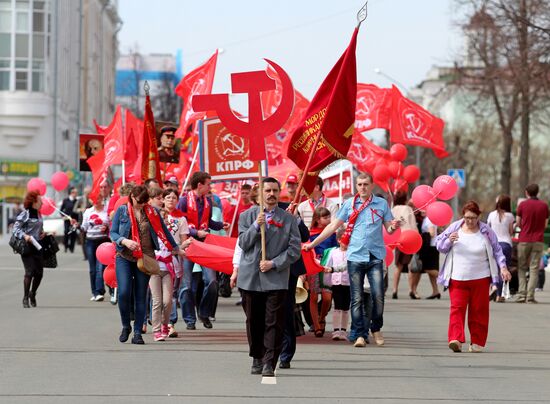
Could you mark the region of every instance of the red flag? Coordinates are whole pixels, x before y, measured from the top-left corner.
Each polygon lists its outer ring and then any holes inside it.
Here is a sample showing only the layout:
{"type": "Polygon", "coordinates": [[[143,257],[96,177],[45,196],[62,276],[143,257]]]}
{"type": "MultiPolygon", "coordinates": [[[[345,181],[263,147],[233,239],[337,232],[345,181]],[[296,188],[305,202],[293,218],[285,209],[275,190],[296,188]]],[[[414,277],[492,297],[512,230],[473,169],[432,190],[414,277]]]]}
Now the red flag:
{"type": "Polygon", "coordinates": [[[118,105],[112,120],[108,127],[104,128],[98,125],[94,122],[99,134],[104,134],[104,140],[105,160],[104,162],[105,168],[117,164],[121,164],[124,157],[123,137],[121,113],[120,105],[118,105]]]}
{"type": "Polygon", "coordinates": [[[143,132],[143,139],[141,151],[141,156],[142,160],[141,167],[141,177],[143,181],[149,178],[156,178],[160,185],[163,183],[160,171],[160,167],[157,144],[156,141],[156,134],[154,118],[149,95],[146,95],[144,119],[143,132]]]}
{"type": "Polygon", "coordinates": [[[359,132],[363,132],[369,130],[377,128],[390,129],[391,107],[391,89],[383,89],[371,84],[358,83],[357,88],[357,99],[355,119],[355,127],[359,132]]]}
{"type": "Polygon", "coordinates": [[[143,141],[143,122],[133,115],[129,109],[126,109],[126,123],[125,130],[126,138],[125,159],[125,176],[127,181],[133,181],[139,184],[142,182],[141,175],[141,170],[142,156],[140,152],[143,141]]]}
{"type": "Polygon", "coordinates": [[[444,121],[435,116],[419,105],[404,97],[396,87],[392,85],[392,110],[390,138],[393,143],[398,143],[416,145],[432,149],[435,155],[439,158],[443,158],[449,155],[445,150],[443,137],[444,121]]]}
{"type": "Polygon", "coordinates": [[[357,131],[353,134],[351,147],[346,158],[351,162],[361,171],[372,173],[372,170],[377,159],[389,157],[389,152],[386,150],[376,145],[369,140],[362,134],[357,131]]]}
{"type": "Polygon", "coordinates": [[[104,182],[107,178],[106,174],[106,170],[104,170],[105,152],[104,148],[95,155],[87,159],[87,162],[91,170],[92,174],[93,182],[92,189],[89,194],[90,199],[95,202],[100,190],[100,184],[104,182]]]}
{"type": "Polygon", "coordinates": [[[204,118],[205,112],[194,112],[191,100],[194,95],[203,94],[211,94],[218,55],[218,50],[202,65],[198,67],[183,77],[175,89],[175,93],[183,99],[183,107],[180,119],[180,125],[176,133],[176,137],[184,139],[182,143],[186,143],[186,133],[189,137],[193,132],[188,130],[190,125],[199,119],[204,118]]]}
{"type": "Polygon", "coordinates": [[[234,253],[234,249],[223,247],[218,245],[210,244],[194,240],[186,250],[186,258],[193,262],[205,267],[213,269],[217,271],[225,273],[229,275],[233,274],[233,266],[232,261],[234,253]]]}
{"type": "MultiPolygon", "coordinates": [[[[300,126],[289,137],[287,152],[287,156],[301,168],[305,168],[309,155],[315,153],[308,175],[312,176],[332,162],[347,155],[349,149],[354,128],[356,99],[357,89],[355,52],[358,29],[356,28],[351,39],[349,46],[334,66],[321,85],[309,106],[300,126]],[[311,150],[319,131],[322,135],[316,151],[311,150]]],[[[305,191],[309,193],[313,190],[309,186],[305,191]]]]}

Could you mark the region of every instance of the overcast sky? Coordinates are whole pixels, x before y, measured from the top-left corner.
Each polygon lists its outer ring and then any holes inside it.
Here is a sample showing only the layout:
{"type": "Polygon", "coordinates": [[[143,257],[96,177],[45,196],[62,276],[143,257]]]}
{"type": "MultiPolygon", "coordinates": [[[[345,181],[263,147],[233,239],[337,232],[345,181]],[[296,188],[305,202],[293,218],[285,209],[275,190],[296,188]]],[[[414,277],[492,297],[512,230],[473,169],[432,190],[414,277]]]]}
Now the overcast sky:
{"type": "MultiPolygon", "coordinates": [[[[121,54],[138,45],[140,53],[175,53],[180,48],[184,53],[184,73],[203,63],[217,47],[225,49],[219,58],[213,92],[230,92],[230,73],[235,72],[265,69],[263,58],[270,58],[279,64],[289,73],[295,87],[310,99],[324,78],[348,44],[356,22],[356,13],[363,4],[363,0],[201,0],[119,0],[119,12],[124,24],[119,34],[121,54]]],[[[391,86],[390,80],[374,72],[377,67],[404,86],[410,88],[421,82],[432,65],[450,64],[457,57],[462,41],[455,27],[453,0],[369,0],[369,18],[362,24],[358,39],[357,52],[358,81],[386,86],[391,86]]],[[[232,99],[238,108],[242,100],[232,99]]]]}

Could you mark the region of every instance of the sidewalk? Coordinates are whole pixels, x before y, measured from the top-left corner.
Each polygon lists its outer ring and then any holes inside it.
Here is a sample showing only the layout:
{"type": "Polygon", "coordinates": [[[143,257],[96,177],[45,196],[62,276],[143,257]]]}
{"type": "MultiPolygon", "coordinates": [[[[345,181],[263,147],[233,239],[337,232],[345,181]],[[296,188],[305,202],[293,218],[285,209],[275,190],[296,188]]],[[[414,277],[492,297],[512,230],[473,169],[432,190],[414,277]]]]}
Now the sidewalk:
{"type": "MultiPolygon", "coordinates": [[[[213,330],[198,327],[196,331],[185,331],[181,321],[176,325],[181,337],[155,344],[150,333],[145,336],[145,346],[118,343],[120,327],[117,307],[107,302],[91,302],[87,266],[79,250],[73,254],[58,253],[60,268],[47,270],[37,296],[38,308],[23,309],[21,305],[23,269],[19,258],[6,247],[0,247],[0,315],[3,320],[0,342],[0,402],[5,403],[170,403],[280,403],[284,400],[300,403],[370,402],[393,403],[470,403],[541,403],[550,401],[550,352],[547,341],[550,336],[550,291],[537,293],[538,305],[505,303],[491,305],[491,325],[487,351],[481,354],[454,354],[447,348],[448,294],[435,301],[406,299],[406,278],[401,285],[403,299],[387,300],[384,331],[386,346],[380,347],[353,348],[348,342],[332,342],[327,334],[321,339],[309,335],[298,338],[297,354],[290,370],[278,370],[276,385],[261,384],[262,377],[249,374],[251,361],[248,355],[242,308],[235,306],[237,294],[228,299],[220,298],[213,330]]],[[[428,280],[422,279],[420,294],[429,295],[428,280]]]]}

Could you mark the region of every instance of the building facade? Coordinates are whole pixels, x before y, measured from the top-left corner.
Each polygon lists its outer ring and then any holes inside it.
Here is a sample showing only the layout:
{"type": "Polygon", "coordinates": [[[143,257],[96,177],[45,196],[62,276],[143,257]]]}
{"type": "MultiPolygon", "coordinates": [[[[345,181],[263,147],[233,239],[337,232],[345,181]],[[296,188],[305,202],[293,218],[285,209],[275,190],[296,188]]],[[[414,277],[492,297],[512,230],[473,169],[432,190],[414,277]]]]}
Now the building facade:
{"type": "Polygon", "coordinates": [[[122,25],[118,12],[118,1],[108,0],[0,0],[0,145],[0,198],[9,200],[24,195],[26,183],[31,176],[38,176],[48,182],[55,171],[64,170],[78,178],[79,134],[93,127],[93,119],[102,122],[110,120],[115,107],[115,66],[118,55],[117,34],[122,25]]]}

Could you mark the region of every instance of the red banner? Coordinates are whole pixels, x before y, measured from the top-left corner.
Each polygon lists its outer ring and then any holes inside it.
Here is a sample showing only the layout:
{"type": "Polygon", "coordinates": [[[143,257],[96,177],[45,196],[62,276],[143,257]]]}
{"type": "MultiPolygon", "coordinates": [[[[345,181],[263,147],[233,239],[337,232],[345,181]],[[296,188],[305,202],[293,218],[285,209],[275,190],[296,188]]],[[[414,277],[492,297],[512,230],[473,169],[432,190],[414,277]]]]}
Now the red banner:
{"type": "Polygon", "coordinates": [[[158,150],[156,140],[156,132],[154,118],[149,95],[146,94],[143,133],[143,139],[141,151],[142,155],[141,172],[142,181],[151,178],[156,178],[160,185],[163,183],[160,171],[160,167],[158,155],[158,150]]]}
{"type": "Polygon", "coordinates": [[[392,85],[392,115],[390,137],[393,143],[409,144],[433,149],[435,155],[439,158],[443,158],[449,155],[445,150],[443,137],[444,121],[431,113],[419,105],[404,97],[396,87],[392,85]]]}
{"type": "Polygon", "coordinates": [[[130,110],[126,108],[125,133],[126,140],[125,157],[125,173],[126,181],[133,181],[141,185],[141,170],[142,156],[140,152],[143,141],[143,122],[134,116],[130,110]]]}
{"type": "Polygon", "coordinates": [[[376,145],[369,140],[362,134],[358,132],[355,132],[352,139],[352,144],[346,158],[355,165],[360,171],[372,173],[372,169],[374,168],[374,164],[381,158],[385,158],[389,157],[389,151],[382,148],[376,145]]]}
{"type": "Polygon", "coordinates": [[[210,119],[212,120],[199,121],[200,152],[201,162],[201,170],[208,172],[211,176],[213,181],[258,178],[258,166],[259,162],[250,160],[249,140],[230,133],[221,123],[219,119],[210,119]]]}
{"type": "Polygon", "coordinates": [[[340,195],[353,194],[352,176],[349,170],[343,171],[341,178],[339,173],[323,179],[324,184],[323,187],[323,192],[327,197],[334,198],[338,198],[340,195]]]}
{"type": "Polygon", "coordinates": [[[357,83],[357,99],[355,119],[355,127],[357,131],[362,132],[377,128],[390,129],[391,107],[391,93],[390,89],[383,89],[371,84],[357,83]]]}

